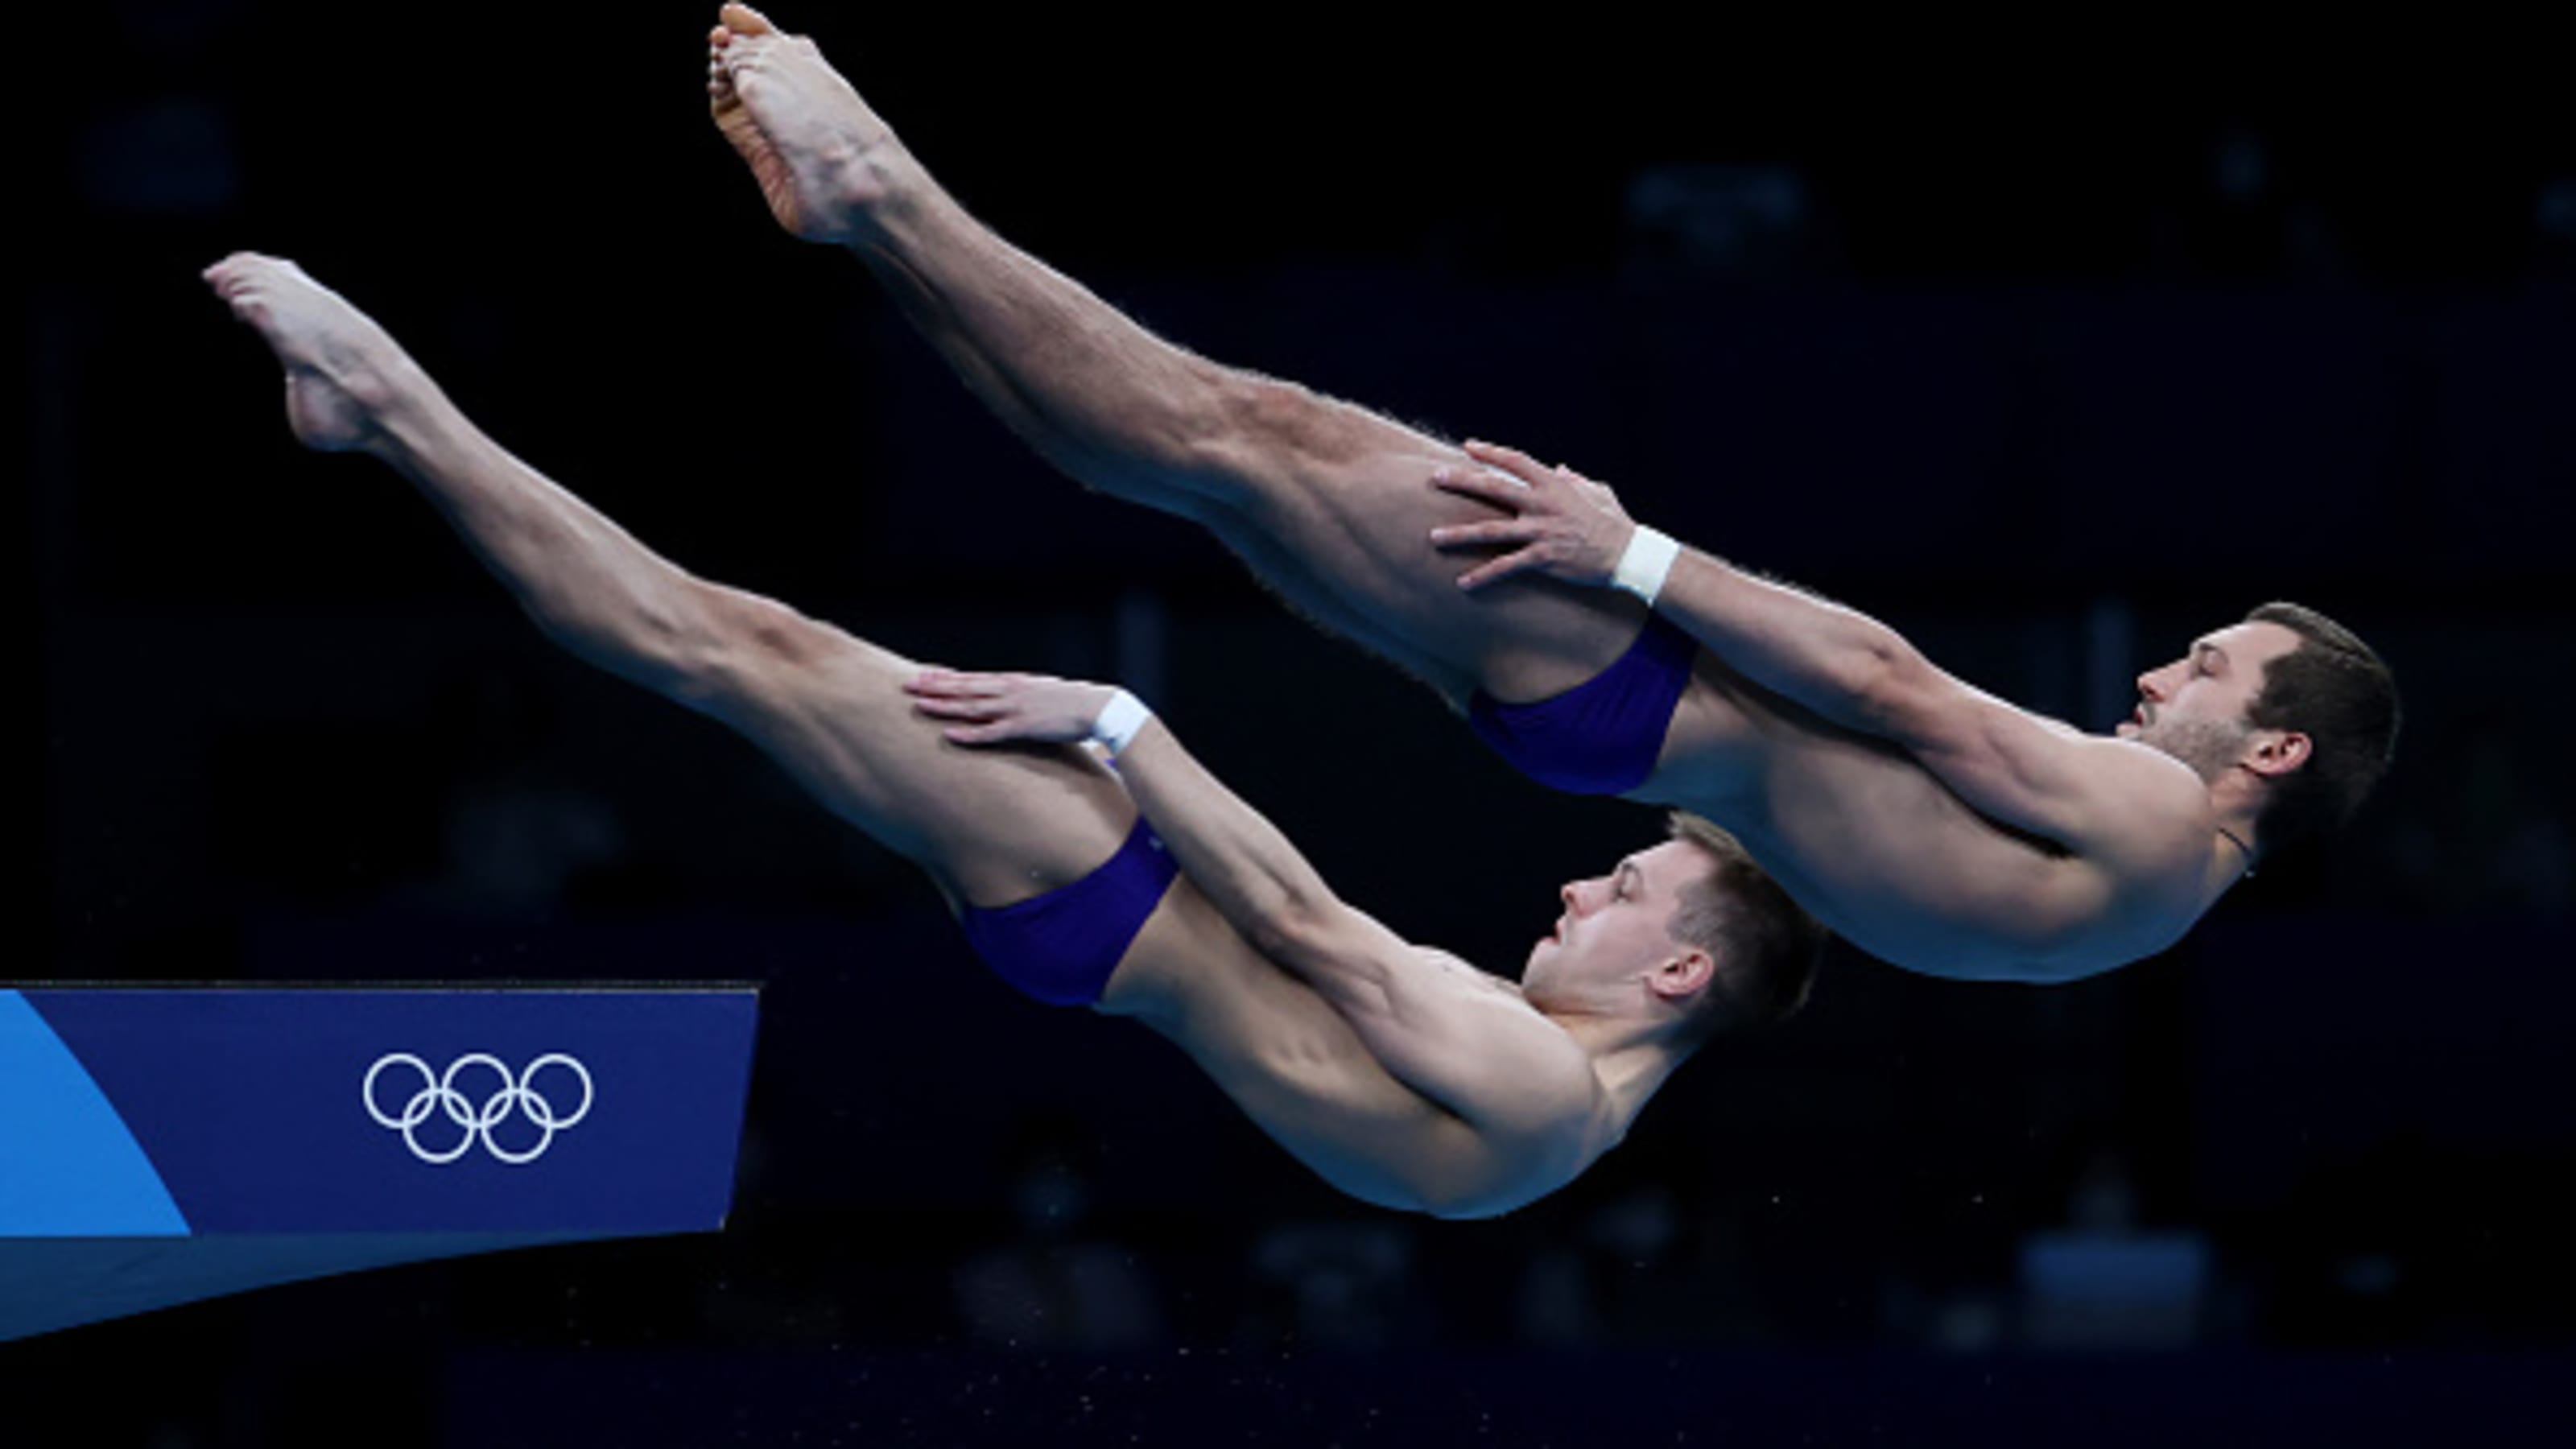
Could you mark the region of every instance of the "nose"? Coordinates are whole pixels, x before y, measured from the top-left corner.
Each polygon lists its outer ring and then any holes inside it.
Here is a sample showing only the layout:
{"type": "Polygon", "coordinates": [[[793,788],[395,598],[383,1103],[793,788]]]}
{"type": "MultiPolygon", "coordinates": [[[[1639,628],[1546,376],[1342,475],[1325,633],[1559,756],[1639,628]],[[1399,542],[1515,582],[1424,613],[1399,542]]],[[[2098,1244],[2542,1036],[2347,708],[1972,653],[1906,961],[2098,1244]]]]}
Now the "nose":
{"type": "Polygon", "coordinates": [[[1583,914],[1586,908],[1583,893],[1586,882],[1578,881],[1570,881],[1561,888],[1560,895],[1569,911],[1578,915],[1583,914]]]}
{"type": "Polygon", "coordinates": [[[2169,671],[2169,667],[2147,672],[2137,677],[2136,684],[2140,695],[2149,701],[2161,703],[2167,698],[2167,690],[2161,682],[2169,671]]]}

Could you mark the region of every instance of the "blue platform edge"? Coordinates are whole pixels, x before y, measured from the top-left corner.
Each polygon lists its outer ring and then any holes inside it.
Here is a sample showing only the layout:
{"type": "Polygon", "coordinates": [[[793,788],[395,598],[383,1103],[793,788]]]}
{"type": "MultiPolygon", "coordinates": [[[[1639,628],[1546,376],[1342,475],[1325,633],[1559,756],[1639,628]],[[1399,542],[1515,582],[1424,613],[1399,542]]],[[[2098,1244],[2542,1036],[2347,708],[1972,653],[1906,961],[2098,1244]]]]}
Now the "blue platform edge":
{"type": "Polygon", "coordinates": [[[571,1241],[716,1230],[729,1212],[757,1024],[754,986],[684,987],[139,988],[26,986],[0,989],[0,1340],[283,1281],[431,1258],[571,1241]]]}
{"type": "Polygon", "coordinates": [[[748,1087],[757,999],[753,989],[488,987],[384,989],[27,987],[9,994],[48,1031],[23,1058],[46,1075],[0,1098],[0,1143],[29,1143],[30,1155],[0,1154],[0,1179],[45,1183],[28,1200],[98,1203],[98,1222],[70,1221],[61,1205],[23,1226],[0,1220],[0,1235],[112,1236],[131,1231],[222,1233],[474,1232],[627,1234],[719,1228],[727,1212],[748,1087]],[[118,1160],[134,1178],[133,1153],[113,1158],[117,1141],[136,1145],[176,1215],[145,1220],[129,1203],[143,1188],[104,1189],[63,1181],[73,1167],[118,1160]],[[79,1118],[77,1141],[59,1124],[79,1118]]]}
{"type": "Polygon", "coordinates": [[[188,1234],[189,1226],[141,1146],[77,1058],[19,992],[0,990],[0,1237],[167,1236],[188,1234]]]}

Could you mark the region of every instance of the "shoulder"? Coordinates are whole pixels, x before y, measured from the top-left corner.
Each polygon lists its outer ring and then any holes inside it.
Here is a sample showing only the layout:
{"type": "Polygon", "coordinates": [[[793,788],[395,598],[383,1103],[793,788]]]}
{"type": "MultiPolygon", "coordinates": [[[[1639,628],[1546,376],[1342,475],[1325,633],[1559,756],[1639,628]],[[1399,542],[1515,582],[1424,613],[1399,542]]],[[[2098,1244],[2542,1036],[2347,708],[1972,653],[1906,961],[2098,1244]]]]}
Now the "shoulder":
{"type": "Polygon", "coordinates": [[[2154,747],[2112,737],[2085,736],[2086,772],[2094,778],[2097,799],[2108,808],[2094,811],[2076,854],[2078,886],[2071,881],[2062,922],[2073,958],[2093,961],[2107,940],[2124,941],[2122,961],[2166,945],[2208,906],[2206,883],[2217,822],[2206,784],[2195,770],[2154,747]],[[2152,939],[2148,949],[2131,949],[2152,939]]]}
{"type": "Polygon", "coordinates": [[[2188,765],[2153,746],[2114,737],[2086,735],[2088,763],[2118,793],[2138,837],[2193,856],[2205,855],[2216,820],[2207,783],[2188,765]]]}
{"type": "Polygon", "coordinates": [[[1481,969],[1455,954],[1432,947],[1415,947],[1418,969],[1433,979],[1456,1011],[1457,1024],[1489,1064],[1488,1078],[1516,1105],[1515,1118],[1554,1131],[1589,1120],[1600,1104],[1601,1088],[1590,1054],[1563,1025],[1528,1002],[1518,983],[1481,969]]]}
{"type": "Polygon", "coordinates": [[[1519,983],[1486,971],[1452,953],[1434,947],[1413,947],[1417,967],[1457,1009],[1460,1022],[1494,1058],[1534,1089],[1542,1087],[1563,1100],[1566,1111],[1588,1110],[1597,1083],[1589,1053],[1561,1023],[1528,1002],[1519,983]]]}
{"type": "Polygon", "coordinates": [[[1459,992],[1470,996],[1495,998],[1563,1035],[1562,1029],[1526,1002],[1518,983],[1482,969],[1459,955],[1440,948],[1407,942],[1407,950],[1417,970],[1459,992]]]}

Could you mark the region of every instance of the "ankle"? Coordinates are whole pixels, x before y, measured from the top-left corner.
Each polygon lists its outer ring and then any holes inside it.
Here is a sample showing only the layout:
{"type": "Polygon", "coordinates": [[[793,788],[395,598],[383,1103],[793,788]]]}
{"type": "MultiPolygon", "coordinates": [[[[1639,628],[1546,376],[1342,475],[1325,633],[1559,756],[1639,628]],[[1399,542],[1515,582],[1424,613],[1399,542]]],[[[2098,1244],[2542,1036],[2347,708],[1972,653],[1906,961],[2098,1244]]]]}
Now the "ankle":
{"type": "Polygon", "coordinates": [[[857,244],[884,235],[914,209],[930,185],[927,174],[890,130],[868,139],[845,142],[827,160],[830,188],[829,208],[842,241],[857,244]]]}
{"type": "Polygon", "coordinates": [[[369,368],[366,383],[348,390],[366,424],[366,437],[362,449],[395,464],[449,447],[461,437],[463,418],[433,382],[407,358],[399,358],[391,368],[369,368]]]}

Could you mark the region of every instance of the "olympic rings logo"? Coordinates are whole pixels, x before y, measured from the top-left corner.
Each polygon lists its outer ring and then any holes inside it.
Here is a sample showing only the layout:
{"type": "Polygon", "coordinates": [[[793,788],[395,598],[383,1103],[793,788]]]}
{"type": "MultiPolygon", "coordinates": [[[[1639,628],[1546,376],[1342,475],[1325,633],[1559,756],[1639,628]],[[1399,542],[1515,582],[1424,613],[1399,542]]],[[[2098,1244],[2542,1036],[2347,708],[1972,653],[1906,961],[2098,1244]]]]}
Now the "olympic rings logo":
{"type": "Polygon", "coordinates": [[[441,1165],[456,1161],[479,1143],[497,1160],[514,1166],[531,1162],[548,1150],[557,1132],[572,1128],[585,1118],[594,1102],[593,1082],[585,1065],[563,1052],[540,1055],[515,1077],[499,1059],[483,1052],[461,1056],[441,1074],[434,1074],[425,1060],[407,1053],[390,1053],[375,1061],[362,1082],[362,1099],[370,1118],[385,1128],[400,1132],[412,1153],[426,1164],[441,1165]],[[422,1084],[394,1114],[379,1106],[378,1080],[389,1068],[403,1067],[418,1073],[422,1084]],[[560,1115],[552,1101],[534,1087],[540,1073],[551,1067],[570,1072],[579,1084],[579,1105],[560,1115]],[[493,1130],[516,1113],[524,1114],[539,1130],[533,1146],[507,1148],[493,1130]],[[498,1079],[498,1087],[477,1106],[456,1088],[457,1079],[473,1068],[485,1068],[498,1079]],[[425,1146],[417,1129],[435,1114],[442,1114],[463,1133],[451,1148],[425,1146]]]}

